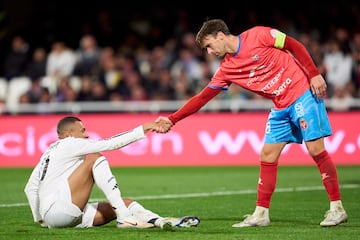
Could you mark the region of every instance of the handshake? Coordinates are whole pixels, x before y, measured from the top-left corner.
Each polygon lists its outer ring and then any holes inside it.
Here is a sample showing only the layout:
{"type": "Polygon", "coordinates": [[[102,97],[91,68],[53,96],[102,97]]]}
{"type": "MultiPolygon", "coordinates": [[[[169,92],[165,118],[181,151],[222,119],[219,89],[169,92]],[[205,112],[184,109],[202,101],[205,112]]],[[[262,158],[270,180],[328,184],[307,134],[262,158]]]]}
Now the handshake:
{"type": "Polygon", "coordinates": [[[158,133],[166,133],[170,130],[173,125],[173,124],[169,118],[161,116],[160,116],[153,122],[147,122],[142,125],[145,133],[149,132],[150,131],[158,133]]]}

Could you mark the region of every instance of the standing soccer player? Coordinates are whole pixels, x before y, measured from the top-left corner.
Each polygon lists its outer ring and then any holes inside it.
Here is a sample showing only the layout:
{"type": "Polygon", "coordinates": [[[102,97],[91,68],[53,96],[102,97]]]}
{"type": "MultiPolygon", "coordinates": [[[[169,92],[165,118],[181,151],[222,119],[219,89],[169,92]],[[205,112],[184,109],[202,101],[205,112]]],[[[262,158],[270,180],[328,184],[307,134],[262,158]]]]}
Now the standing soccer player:
{"type": "Polygon", "coordinates": [[[253,213],[249,215],[241,222],[231,225],[236,227],[266,226],[270,224],[269,211],[270,201],[276,186],[279,157],[286,144],[291,143],[301,144],[303,140],[310,155],[316,163],[330,201],[330,209],[325,213],[325,218],[319,225],[324,226],[334,226],[347,221],[348,216],[342,204],[336,167],[325,148],[324,137],[331,136],[332,132],[323,98],[326,94],[327,85],[324,79],[320,74],[311,57],[303,45],[295,39],[276,29],[264,26],[257,26],[247,30],[238,35],[233,35],[224,21],[220,19],[213,19],[204,22],[196,37],[197,44],[208,53],[223,58],[218,69],[207,86],[199,93],[188,100],[179,110],[167,117],[161,116],[155,121],[165,121],[171,125],[161,130],[165,133],[177,122],[198,111],[208,102],[223,90],[227,90],[231,84],[236,84],[243,88],[272,100],[274,105],[269,114],[265,130],[265,142],[260,154],[260,169],[258,185],[256,207],[253,213]]]}

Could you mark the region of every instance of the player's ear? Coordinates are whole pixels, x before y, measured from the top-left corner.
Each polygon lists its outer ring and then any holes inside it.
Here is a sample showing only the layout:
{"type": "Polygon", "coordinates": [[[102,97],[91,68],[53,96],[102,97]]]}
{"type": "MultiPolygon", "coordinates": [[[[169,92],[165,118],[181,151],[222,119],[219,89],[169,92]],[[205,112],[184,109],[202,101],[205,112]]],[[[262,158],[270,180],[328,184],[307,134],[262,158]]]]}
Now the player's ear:
{"type": "Polygon", "coordinates": [[[215,39],[216,38],[217,39],[221,39],[222,40],[225,35],[223,32],[219,31],[216,35],[215,39]]]}
{"type": "Polygon", "coordinates": [[[59,138],[61,139],[72,136],[72,131],[69,129],[65,129],[67,130],[63,130],[61,133],[60,135],[59,133],[59,138]]]}

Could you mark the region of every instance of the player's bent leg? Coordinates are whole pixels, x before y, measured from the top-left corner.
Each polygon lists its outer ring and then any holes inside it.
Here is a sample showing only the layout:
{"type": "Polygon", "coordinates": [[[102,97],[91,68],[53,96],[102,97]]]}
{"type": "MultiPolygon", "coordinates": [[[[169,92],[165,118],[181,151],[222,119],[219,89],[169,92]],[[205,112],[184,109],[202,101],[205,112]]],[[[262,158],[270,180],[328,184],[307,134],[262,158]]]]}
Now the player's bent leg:
{"type": "Polygon", "coordinates": [[[94,180],[92,174],[92,168],[95,161],[101,154],[90,154],[86,156],[86,160],[81,163],[68,178],[68,182],[71,193],[72,202],[77,205],[82,211],[88,202],[90,195],[94,185],[94,180]]]}
{"type": "MultiPolygon", "coordinates": [[[[106,202],[102,202],[98,203],[95,209],[95,213],[93,216],[92,226],[100,226],[108,223],[116,219],[116,214],[110,203],[106,202]]],[[[86,216],[87,212],[87,210],[91,207],[88,207],[88,205],[93,206],[93,204],[89,204],[85,207],[84,212],[84,217],[86,216]]]]}

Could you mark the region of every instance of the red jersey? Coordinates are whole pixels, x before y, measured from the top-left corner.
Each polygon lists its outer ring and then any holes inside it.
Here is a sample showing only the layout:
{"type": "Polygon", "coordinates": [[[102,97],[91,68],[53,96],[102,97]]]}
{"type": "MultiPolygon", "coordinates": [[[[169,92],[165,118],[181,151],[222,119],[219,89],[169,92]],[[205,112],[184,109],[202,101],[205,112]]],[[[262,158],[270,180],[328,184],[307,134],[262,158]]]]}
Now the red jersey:
{"type": "Polygon", "coordinates": [[[173,124],[190,115],[198,111],[204,105],[219,93],[222,89],[226,89],[233,83],[238,85],[243,88],[258,94],[272,100],[275,108],[280,109],[286,108],[290,105],[306,91],[310,88],[310,78],[320,74],[310,55],[302,44],[293,38],[273,28],[261,26],[257,26],[245,31],[239,35],[239,44],[237,52],[231,55],[227,53],[221,62],[219,67],[208,85],[199,93],[191,98],[177,111],[169,116],[173,124]]]}
{"type": "Polygon", "coordinates": [[[239,49],[234,55],[226,54],[213,78],[209,84],[209,87],[217,89],[226,89],[233,83],[267,98],[272,100],[276,108],[281,109],[290,105],[307,90],[310,88],[308,73],[300,64],[289,51],[283,49],[284,45],[285,34],[275,29],[268,27],[258,26],[250,29],[244,32],[239,35],[239,49]]]}

